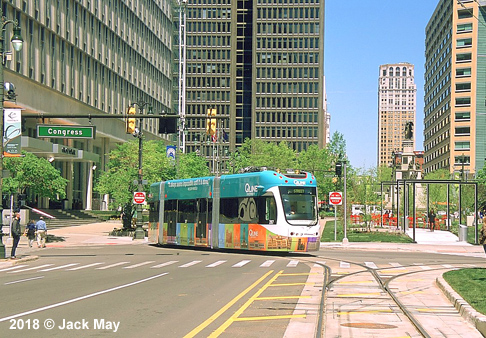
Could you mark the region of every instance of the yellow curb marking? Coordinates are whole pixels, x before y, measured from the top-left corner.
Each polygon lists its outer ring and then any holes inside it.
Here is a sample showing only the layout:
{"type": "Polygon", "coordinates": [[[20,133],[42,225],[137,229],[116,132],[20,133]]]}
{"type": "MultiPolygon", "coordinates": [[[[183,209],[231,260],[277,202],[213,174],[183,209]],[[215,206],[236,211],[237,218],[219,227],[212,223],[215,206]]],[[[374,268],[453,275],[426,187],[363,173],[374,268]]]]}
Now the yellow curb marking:
{"type": "Polygon", "coordinates": [[[273,316],[253,317],[235,318],[234,321],[248,321],[267,320],[282,319],[301,318],[306,318],[306,315],[304,314],[302,315],[287,315],[273,316]]]}

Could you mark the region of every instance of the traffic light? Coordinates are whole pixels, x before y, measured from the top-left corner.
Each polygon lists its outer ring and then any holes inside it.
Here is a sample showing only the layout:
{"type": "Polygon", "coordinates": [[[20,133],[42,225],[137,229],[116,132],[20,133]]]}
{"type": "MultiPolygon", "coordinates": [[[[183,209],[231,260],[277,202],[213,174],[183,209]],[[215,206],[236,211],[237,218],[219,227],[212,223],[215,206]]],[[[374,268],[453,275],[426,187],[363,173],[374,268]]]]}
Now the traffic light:
{"type": "Polygon", "coordinates": [[[207,111],[207,116],[208,116],[206,127],[206,133],[211,136],[214,136],[216,133],[216,119],[214,119],[208,118],[211,116],[216,116],[216,109],[214,108],[209,108],[207,111]]]}
{"type": "Polygon", "coordinates": [[[129,107],[127,114],[126,123],[126,133],[129,134],[133,134],[135,133],[136,123],[136,118],[134,117],[130,117],[130,115],[135,115],[136,113],[136,108],[134,107],[129,107]]]}
{"type": "Polygon", "coordinates": [[[337,162],[335,166],[335,175],[339,177],[341,177],[342,173],[342,162],[337,162]]]}

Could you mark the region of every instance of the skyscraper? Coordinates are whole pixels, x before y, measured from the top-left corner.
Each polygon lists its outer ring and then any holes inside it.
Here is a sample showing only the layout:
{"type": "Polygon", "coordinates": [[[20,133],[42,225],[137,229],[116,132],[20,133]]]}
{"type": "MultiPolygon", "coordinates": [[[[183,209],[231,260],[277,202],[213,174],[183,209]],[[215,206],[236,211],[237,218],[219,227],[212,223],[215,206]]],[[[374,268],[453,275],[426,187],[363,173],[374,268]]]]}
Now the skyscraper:
{"type": "MultiPolygon", "coordinates": [[[[399,63],[395,64],[386,64],[380,66],[378,101],[378,165],[389,165],[393,162],[392,153],[397,152],[402,150],[402,144],[405,139],[405,126],[408,122],[412,122],[414,127],[416,123],[416,85],[414,81],[414,66],[409,63],[399,63]]],[[[413,149],[415,149],[415,137],[413,137],[413,149]]]]}
{"type": "Polygon", "coordinates": [[[426,28],[425,96],[424,141],[425,161],[424,168],[426,173],[443,168],[453,172],[474,173],[484,166],[486,155],[486,106],[485,102],[486,92],[486,59],[481,56],[486,54],[486,9],[486,0],[441,0],[438,4],[426,28]]]}
{"type": "Polygon", "coordinates": [[[186,109],[187,151],[199,151],[210,157],[213,150],[200,144],[205,132],[206,121],[200,117],[207,115],[208,109],[216,109],[218,115],[226,118],[218,121],[218,130],[225,130],[229,141],[221,145],[231,151],[243,143],[246,138],[257,138],[274,142],[287,141],[295,151],[302,151],[312,144],[324,146],[326,134],[326,120],[324,110],[324,0],[300,1],[254,0],[202,0],[186,2],[186,56],[187,77],[186,82],[186,109]]]}

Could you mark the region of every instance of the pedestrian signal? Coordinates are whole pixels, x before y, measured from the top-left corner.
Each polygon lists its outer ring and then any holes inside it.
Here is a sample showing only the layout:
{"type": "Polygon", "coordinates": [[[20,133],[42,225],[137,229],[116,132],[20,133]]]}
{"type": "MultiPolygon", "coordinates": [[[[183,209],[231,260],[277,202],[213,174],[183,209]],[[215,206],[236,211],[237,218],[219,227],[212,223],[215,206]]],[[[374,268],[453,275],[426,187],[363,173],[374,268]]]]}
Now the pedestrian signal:
{"type": "Polygon", "coordinates": [[[159,134],[171,134],[176,133],[178,132],[177,123],[178,125],[178,120],[177,116],[164,116],[159,118],[159,131],[158,129],[159,134]]]}
{"type": "Polygon", "coordinates": [[[136,108],[134,107],[129,107],[127,114],[126,123],[126,133],[129,134],[134,134],[135,132],[136,125],[136,121],[135,117],[130,117],[130,115],[135,115],[136,113],[136,108]]]}

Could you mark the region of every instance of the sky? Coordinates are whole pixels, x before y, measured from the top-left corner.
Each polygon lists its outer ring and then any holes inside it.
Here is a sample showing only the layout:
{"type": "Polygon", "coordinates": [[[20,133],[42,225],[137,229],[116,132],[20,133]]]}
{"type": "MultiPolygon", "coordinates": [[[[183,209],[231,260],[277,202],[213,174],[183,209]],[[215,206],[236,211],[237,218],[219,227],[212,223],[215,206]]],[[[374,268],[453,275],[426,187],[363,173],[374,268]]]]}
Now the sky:
{"type": "Polygon", "coordinates": [[[352,166],[359,168],[377,167],[378,111],[378,88],[379,66],[383,64],[406,62],[413,64],[415,69],[415,83],[417,87],[417,107],[414,134],[416,141],[416,150],[423,150],[424,86],[425,41],[425,28],[437,5],[440,0],[409,0],[405,1],[391,0],[326,0],[325,27],[325,69],[328,110],[331,115],[330,129],[331,135],[336,131],[342,134],[346,142],[347,156],[352,166]]]}

